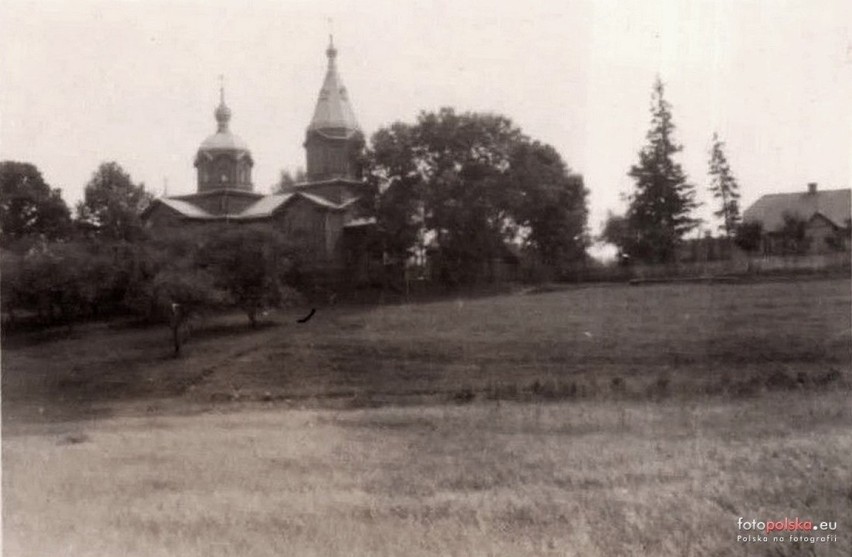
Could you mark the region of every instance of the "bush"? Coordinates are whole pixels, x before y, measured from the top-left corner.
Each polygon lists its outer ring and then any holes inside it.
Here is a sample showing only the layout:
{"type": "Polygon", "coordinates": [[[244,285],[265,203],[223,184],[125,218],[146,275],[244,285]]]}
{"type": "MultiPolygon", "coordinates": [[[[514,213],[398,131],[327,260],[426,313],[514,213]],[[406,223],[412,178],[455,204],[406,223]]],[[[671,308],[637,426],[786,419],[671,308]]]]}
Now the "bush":
{"type": "Polygon", "coordinates": [[[752,222],[743,222],[736,228],[734,243],[746,252],[756,252],[760,248],[762,235],[763,234],[762,223],[754,221],[752,222]]]}
{"type": "Polygon", "coordinates": [[[277,231],[246,226],[228,226],[216,228],[169,230],[136,243],[96,240],[73,242],[34,243],[24,254],[5,250],[0,255],[4,274],[0,283],[4,314],[13,322],[17,313],[31,313],[39,324],[70,323],[92,316],[104,316],[130,312],[152,321],[169,322],[175,334],[177,352],[179,348],[179,331],[187,321],[213,309],[236,306],[246,313],[253,327],[265,309],[299,303],[303,298],[292,285],[298,270],[296,250],[277,231]]]}
{"type": "Polygon", "coordinates": [[[22,256],[4,254],[3,267],[3,299],[4,311],[13,314],[17,311],[26,311],[34,313],[41,324],[52,324],[58,322],[70,323],[83,318],[108,313],[120,305],[124,283],[120,267],[112,256],[88,245],[73,243],[51,243],[37,248],[22,256]]]}

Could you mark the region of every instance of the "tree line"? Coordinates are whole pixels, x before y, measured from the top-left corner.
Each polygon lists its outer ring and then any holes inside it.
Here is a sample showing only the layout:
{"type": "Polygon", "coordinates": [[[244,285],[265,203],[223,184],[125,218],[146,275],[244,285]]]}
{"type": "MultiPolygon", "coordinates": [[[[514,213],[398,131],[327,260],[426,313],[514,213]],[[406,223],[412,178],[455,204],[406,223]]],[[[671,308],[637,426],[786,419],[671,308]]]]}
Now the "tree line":
{"type": "MultiPolygon", "coordinates": [[[[413,123],[397,122],[376,130],[364,152],[358,154],[370,195],[363,201],[376,220],[373,248],[402,266],[414,256],[428,254],[441,282],[451,285],[475,283],[485,266],[510,254],[554,270],[556,276],[572,266],[586,261],[591,238],[588,229],[588,193],[582,175],[574,172],[554,147],[529,137],[507,117],[491,113],[463,112],[446,107],[435,112],[422,112],[413,123]]],[[[272,284],[293,287],[278,268],[270,277],[251,277],[251,289],[222,278],[248,263],[239,257],[269,258],[275,253],[291,267],[298,266],[298,248],[277,237],[250,237],[274,232],[219,230],[214,233],[169,234],[170,242],[144,229],[139,215],[154,197],[116,162],[103,163],[95,170],[73,215],[57,189],[48,185],[36,167],[28,162],[0,162],[0,240],[4,261],[4,309],[16,304],[50,317],[102,312],[114,307],[131,308],[162,305],[166,295],[186,308],[204,305],[188,296],[188,285],[196,283],[201,296],[243,307],[253,323],[259,307],[279,299],[272,284]],[[264,253],[236,253],[251,240],[261,243],[264,253]],[[255,294],[260,284],[269,289],[269,296],[255,294]]],[[[626,259],[654,263],[672,262],[685,235],[697,227],[695,188],[674,158],[683,148],[675,140],[675,126],[662,81],[657,79],[652,92],[651,125],[637,163],[628,172],[634,183],[625,215],[610,215],[599,238],[615,245],[626,259]]],[[[761,230],[741,221],[738,184],[725,155],[724,143],[714,134],[709,166],[710,190],[720,206],[716,212],[722,233],[749,250],[759,245],[761,230]]],[[[287,193],[306,178],[302,170],[283,171],[275,191],[287,193]]],[[[801,223],[790,222],[791,235],[802,233],[801,223]]]]}
{"type": "Polygon", "coordinates": [[[135,316],[143,321],[168,323],[172,329],[176,353],[180,350],[181,338],[190,320],[220,309],[235,308],[243,311],[252,327],[256,325],[261,314],[268,309],[299,302],[304,283],[299,274],[300,247],[292,244],[279,232],[267,227],[214,225],[199,229],[172,230],[148,234],[143,240],[132,242],[104,239],[79,239],[35,244],[24,253],[2,250],[3,277],[0,285],[3,310],[12,326],[22,314],[37,325],[66,324],[70,326],[81,320],[122,315],[135,316]]]}

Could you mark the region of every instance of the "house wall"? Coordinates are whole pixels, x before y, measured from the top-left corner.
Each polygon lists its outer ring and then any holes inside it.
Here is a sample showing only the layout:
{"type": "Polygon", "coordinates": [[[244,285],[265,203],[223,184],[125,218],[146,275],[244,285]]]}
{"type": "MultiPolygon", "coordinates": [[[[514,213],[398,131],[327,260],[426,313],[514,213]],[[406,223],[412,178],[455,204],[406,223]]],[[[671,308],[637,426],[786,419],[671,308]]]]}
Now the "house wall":
{"type": "Polygon", "coordinates": [[[808,253],[827,253],[832,251],[836,251],[836,248],[832,247],[831,242],[836,240],[838,236],[834,227],[829,222],[822,218],[813,218],[808,224],[806,231],[806,236],[809,242],[808,253]]]}

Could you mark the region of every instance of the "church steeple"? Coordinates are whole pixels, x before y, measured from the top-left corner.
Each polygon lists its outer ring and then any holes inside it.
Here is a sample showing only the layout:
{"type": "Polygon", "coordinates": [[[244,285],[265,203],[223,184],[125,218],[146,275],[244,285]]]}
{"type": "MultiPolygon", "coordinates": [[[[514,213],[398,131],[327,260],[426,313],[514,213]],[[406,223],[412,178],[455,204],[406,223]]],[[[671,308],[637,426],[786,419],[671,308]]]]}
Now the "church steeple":
{"type": "Polygon", "coordinates": [[[342,135],[360,130],[349,100],[347,91],[339,76],[336,61],[338,52],[333,42],[333,36],[329,35],[329,47],[325,50],[328,60],[327,71],[310,125],[308,130],[321,130],[334,133],[336,135],[342,135]]]}
{"type": "Polygon", "coordinates": [[[357,181],[361,180],[360,156],[364,146],[364,139],[348,98],[347,91],[340,79],[337,68],[337,50],[330,35],[326,54],[328,61],[327,71],[321,88],[314,113],[306,133],[307,177],[310,182],[317,182],[338,179],[357,181]]]}

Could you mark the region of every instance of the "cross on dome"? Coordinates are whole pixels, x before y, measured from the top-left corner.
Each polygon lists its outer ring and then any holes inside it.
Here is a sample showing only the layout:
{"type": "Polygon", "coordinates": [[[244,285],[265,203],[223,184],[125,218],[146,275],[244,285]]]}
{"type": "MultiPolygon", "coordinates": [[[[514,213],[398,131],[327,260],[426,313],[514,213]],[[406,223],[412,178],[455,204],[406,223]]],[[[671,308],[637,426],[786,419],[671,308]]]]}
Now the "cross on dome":
{"type": "Polygon", "coordinates": [[[220,82],[220,104],[216,109],[214,114],[218,125],[218,132],[227,132],[229,123],[232,113],[225,103],[224,84],[224,76],[220,74],[219,78],[220,82]]]}

